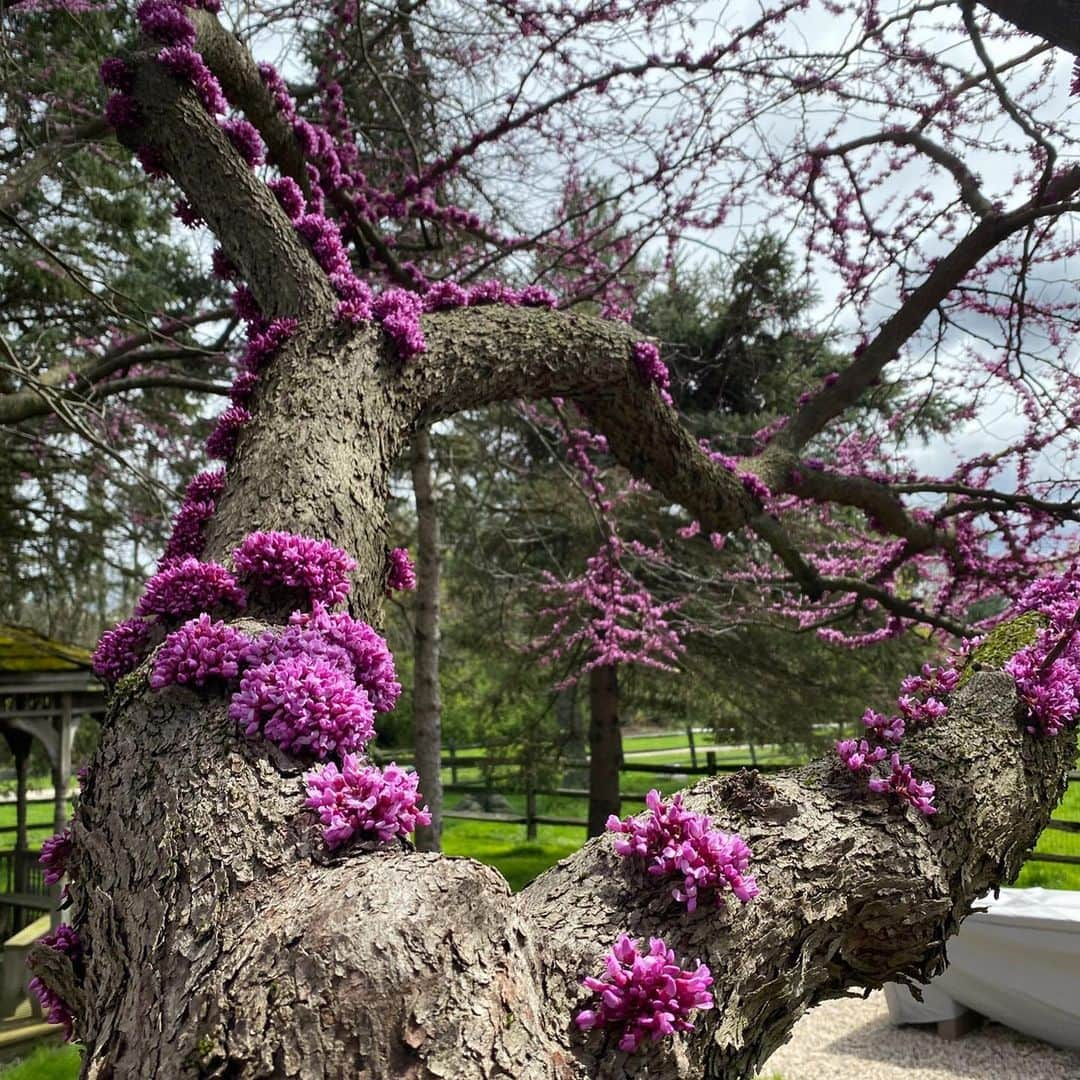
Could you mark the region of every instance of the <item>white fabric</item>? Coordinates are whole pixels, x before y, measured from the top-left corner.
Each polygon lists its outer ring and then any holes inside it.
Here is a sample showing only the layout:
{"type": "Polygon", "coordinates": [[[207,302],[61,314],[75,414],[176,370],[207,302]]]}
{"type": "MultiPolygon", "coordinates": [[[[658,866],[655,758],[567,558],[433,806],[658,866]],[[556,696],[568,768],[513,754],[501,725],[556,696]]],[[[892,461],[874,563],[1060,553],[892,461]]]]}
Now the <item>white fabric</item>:
{"type": "Polygon", "coordinates": [[[906,988],[898,984],[885,987],[892,1023],[923,1023],[956,1018],[968,1008],[1016,1030],[1061,1047],[1080,1048],[1080,892],[1033,889],[1003,889],[999,898],[986,897],[975,906],[987,911],[969,916],[948,944],[949,968],[924,988],[925,1004],[918,1003],[906,988]]]}

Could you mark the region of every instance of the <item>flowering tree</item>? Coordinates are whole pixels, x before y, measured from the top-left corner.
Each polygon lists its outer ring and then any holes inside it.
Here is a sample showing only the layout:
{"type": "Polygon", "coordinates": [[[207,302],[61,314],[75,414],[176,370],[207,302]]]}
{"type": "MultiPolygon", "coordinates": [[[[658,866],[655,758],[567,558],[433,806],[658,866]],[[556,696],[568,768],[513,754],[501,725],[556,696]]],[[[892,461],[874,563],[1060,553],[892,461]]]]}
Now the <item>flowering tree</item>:
{"type": "MultiPolygon", "coordinates": [[[[1075,243],[1057,223],[1076,208],[1071,134],[1042,99],[1055,74],[1052,52],[952,4],[919,4],[885,17],[877,3],[818,5],[851,21],[847,37],[809,50],[796,22],[807,0],[771,5],[740,26],[728,12],[701,43],[686,4],[454,7],[454,33],[435,10],[392,9],[381,24],[347,3],[335,8],[310,84],[291,85],[224,27],[211,7],[147,0],[137,8],[138,40],[102,64],[109,122],[149,175],[179,186],[178,217],[216,237],[213,263],[249,330],[231,396],[206,449],[227,464],[190,484],[162,566],[129,619],[101,641],[97,669],[116,686],[110,715],[71,829],[48,848],[50,874],[67,873],[71,925],[34,952],[36,987],[52,1013],[86,1042],[85,1075],[496,1076],[748,1075],[810,1004],[836,993],[935,970],[944,940],[985,890],[1013,873],[1053,807],[1075,750],[1077,586],[1040,580],[1067,549],[1078,508],[1057,465],[1072,459],[1078,387],[1067,363],[1072,294],[1045,278],[1075,243]],[[418,425],[519,396],[573,400],[615,458],[688,514],[687,530],[717,537],[748,528],[755,537],[743,578],[804,626],[831,634],[845,612],[866,617],[856,641],[889,637],[914,622],[962,634],[977,599],[1021,597],[1013,645],[911,678],[892,718],[868,712],[865,738],[792,775],[711,780],[594,841],[514,898],[497,874],[472,862],[409,851],[400,838],[428,819],[413,779],[365,764],[362,751],[400,688],[376,626],[385,589],[409,576],[406,559],[387,550],[385,510],[391,467],[418,425]],[[740,458],[693,438],[672,406],[660,354],[620,319],[632,299],[619,275],[645,243],[708,231],[755,209],[804,229],[810,260],[832,268],[836,308],[851,313],[852,361],[810,388],[740,458]],[[391,34],[406,74],[420,56],[446,94],[433,111],[454,145],[430,159],[423,138],[368,162],[363,125],[378,126],[333,76],[391,34]],[[951,404],[955,425],[980,420],[1002,393],[1022,404],[1016,436],[931,477],[896,450],[930,394],[951,404]],[[880,431],[866,435],[845,419],[886,378],[909,381],[880,431]],[[535,175],[538,154],[559,163],[543,228],[530,213],[542,191],[499,181],[535,175]],[[569,299],[600,298],[601,316],[556,310],[553,292],[523,277],[529,265],[569,299]],[[581,237],[582,197],[617,205],[581,237]],[[945,184],[901,187],[929,161],[945,184]],[[811,546],[795,544],[792,520],[815,522],[811,546]],[[1001,159],[1011,164],[1008,184],[979,178],[1001,159]],[[581,183],[590,169],[613,172],[612,186],[581,183]]],[[[88,4],[28,5],[29,15],[85,16],[88,4]]],[[[586,585],[609,592],[619,581],[611,560],[586,585]]],[[[281,33],[295,13],[272,9],[265,23],[281,33]]]]}

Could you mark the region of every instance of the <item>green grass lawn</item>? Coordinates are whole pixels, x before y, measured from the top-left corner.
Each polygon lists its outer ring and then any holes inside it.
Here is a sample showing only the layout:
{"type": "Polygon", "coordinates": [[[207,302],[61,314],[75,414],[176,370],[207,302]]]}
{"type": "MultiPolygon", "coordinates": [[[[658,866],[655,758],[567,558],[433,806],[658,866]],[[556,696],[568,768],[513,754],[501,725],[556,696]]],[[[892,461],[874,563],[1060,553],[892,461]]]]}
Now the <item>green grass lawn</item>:
{"type": "Polygon", "coordinates": [[[73,1080],[78,1076],[81,1060],[81,1052],[76,1046],[70,1045],[60,1047],[39,1045],[29,1056],[0,1067],[0,1080],[73,1080]]]}
{"type": "MultiPolygon", "coordinates": [[[[1019,876],[1014,884],[1020,887],[1041,886],[1045,888],[1080,890],[1080,866],[1030,861],[1023,866],[1019,876]]],[[[1046,828],[1040,837],[1036,847],[1037,852],[1080,856],[1080,834],[1067,833],[1046,828]]],[[[1080,821],[1080,781],[1070,784],[1061,803],[1052,816],[1069,821],[1080,821]]]]}
{"type": "MultiPolygon", "coordinates": [[[[55,831],[53,823],[53,805],[51,801],[47,803],[35,803],[27,805],[28,839],[31,848],[39,847],[43,841],[53,835],[55,831]]],[[[0,803],[0,827],[13,827],[16,823],[16,807],[14,803],[0,803]]],[[[0,849],[9,849],[15,847],[15,832],[0,833],[0,849]]]]}

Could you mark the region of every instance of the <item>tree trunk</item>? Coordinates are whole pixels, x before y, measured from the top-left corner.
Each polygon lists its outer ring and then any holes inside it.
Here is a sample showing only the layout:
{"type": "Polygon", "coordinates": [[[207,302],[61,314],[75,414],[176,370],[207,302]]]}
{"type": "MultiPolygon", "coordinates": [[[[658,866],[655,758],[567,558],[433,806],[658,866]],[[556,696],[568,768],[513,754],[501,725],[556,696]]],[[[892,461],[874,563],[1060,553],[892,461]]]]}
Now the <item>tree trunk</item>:
{"type": "Polygon", "coordinates": [[[432,817],[431,826],[418,826],[415,836],[417,848],[422,851],[441,851],[442,815],[440,661],[440,519],[433,484],[433,474],[429,430],[421,426],[413,436],[411,466],[417,518],[418,552],[417,565],[416,616],[414,635],[414,692],[413,699],[415,766],[419,777],[419,786],[432,817]]]}
{"type": "Polygon", "coordinates": [[[704,907],[690,918],[670,898],[670,887],[616,856],[607,837],[596,838],[513,898],[498,873],[470,861],[394,849],[323,852],[313,816],[302,808],[301,770],[293,758],[234,734],[224,704],[181,689],[152,693],[142,678],[114,700],[75,824],[72,918],[89,950],[78,982],[50,950],[35,950],[34,964],[77,1008],[87,1077],[472,1078],[502,1077],[620,1080],[632,1076],[744,1078],[781,1043],[804,1008],[851,987],[876,987],[889,978],[933,973],[943,962],[943,942],[986,889],[1015,873],[1055,804],[1076,749],[1073,735],[1047,741],[1022,732],[1013,682],[1002,673],[983,673],[957,695],[946,721],[909,742],[915,767],[934,770],[940,813],[929,819],[862,792],[834,760],[766,779],[752,772],[703,780],[687,800],[751,842],[762,897],[747,905],[704,907]],[[598,970],[617,933],[663,936],[681,958],[702,957],[716,977],[718,1009],[698,1016],[696,1031],[625,1056],[604,1033],[578,1034],[571,1017],[589,998],[578,982],[598,970]]]}
{"type": "Polygon", "coordinates": [[[593,837],[603,834],[609,815],[620,813],[620,767],[623,761],[621,734],[619,719],[619,694],[617,668],[613,665],[593,668],[589,674],[590,723],[589,728],[589,791],[588,836],[593,837]]]}
{"type": "MultiPolygon", "coordinates": [[[[150,692],[146,663],[115,693],[73,827],[70,919],[87,950],[76,968],[64,955],[39,946],[31,957],[33,970],[74,1006],[87,1079],[192,1077],[361,1078],[615,1080],[633,1076],[741,1078],[782,1042],[805,1007],[844,990],[935,970],[946,938],[985,890],[1014,875],[1056,803],[1075,753],[1074,735],[1047,740],[1023,732],[1012,679],[992,672],[974,677],[943,723],[905,742],[914,770],[937,783],[940,812],[929,820],[861,790],[834,758],[765,782],[754,773],[703,780],[687,800],[751,843],[763,897],[749,904],[702,908],[690,918],[670,899],[670,887],[616,857],[607,837],[598,837],[514,897],[499,874],[470,860],[356,844],[328,854],[313,813],[303,808],[303,762],[235,732],[223,697],[180,689],[150,692]],[[619,933],[663,937],[684,961],[701,956],[715,975],[719,1008],[699,1015],[694,1033],[647,1047],[630,1059],[603,1033],[581,1036],[571,1018],[589,999],[579,980],[601,970],[602,958],[619,933]]],[[[494,391],[485,350],[537,365],[540,385],[558,384],[560,347],[569,359],[580,322],[568,319],[569,337],[490,339],[481,330],[516,325],[505,312],[476,311],[431,320],[428,353],[402,368],[366,330],[343,346],[336,327],[296,335],[271,366],[209,531],[206,558],[227,559],[232,542],[250,530],[276,527],[331,538],[359,560],[350,606],[358,616],[377,622],[385,555],[385,504],[391,467],[417,417],[409,404],[457,387],[459,404],[494,391]]],[[[617,683],[611,669],[594,674],[607,742],[591,739],[596,763],[617,761],[617,683]]],[[[270,602],[237,623],[254,634],[282,615],[270,602]]],[[[516,324],[562,326],[561,318],[544,313],[516,324]]],[[[727,495],[716,495],[710,514],[723,514],[727,495]]],[[[617,786],[604,813],[617,811],[617,786]]]]}

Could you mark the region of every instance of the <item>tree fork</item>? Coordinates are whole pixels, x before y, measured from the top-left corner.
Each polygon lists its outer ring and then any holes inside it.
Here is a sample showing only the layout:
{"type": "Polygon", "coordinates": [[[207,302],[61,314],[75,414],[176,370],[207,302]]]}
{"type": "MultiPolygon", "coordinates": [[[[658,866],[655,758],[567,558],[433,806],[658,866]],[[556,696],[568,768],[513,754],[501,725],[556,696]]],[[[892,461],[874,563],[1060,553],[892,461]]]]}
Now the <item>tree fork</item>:
{"type": "Polygon", "coordinates": [[[303,809],[301,767],[272,747],[238,737],[225,716],[225,705],[176,688],[159,694],[145,689],[145,665],[114,701],[74,828],[73,914],[88,947],[79,991],[86,1077],[271,1076],[605,1078],[652,1075],[742,1080],[782,1042],[804,1009],[849,987],[879,987],[885,980],[933,974],[941,965],[945,940],[984,892],[1014,874],[1059,797],[1076,746],[1072,735],[1048,741],[1022,732],[1012,679],[1000,672],[979,673],[956,696],[946,721],[908,742],[912,763],[937,782],[939,814],[927,819],[867,792],[833,759],[766,779],[753,772],[706,780],[691,789],[686,801],[750,842],[762,896],[747,905],[705,906],[688,918],[662,883],[615,855],[609,838],[597,837],[513,898],[499,874],[470,860],[360,847],[327,857],[312,815],[303,809]],[[571,1019],[589,996],[579,987],[618,933],[663,936],[681,958],[701,957],[716,977],[717,1010],[699,1015],[695,1033],[626,1056],[601,1032],[580,1036],[571,1019]]]}

